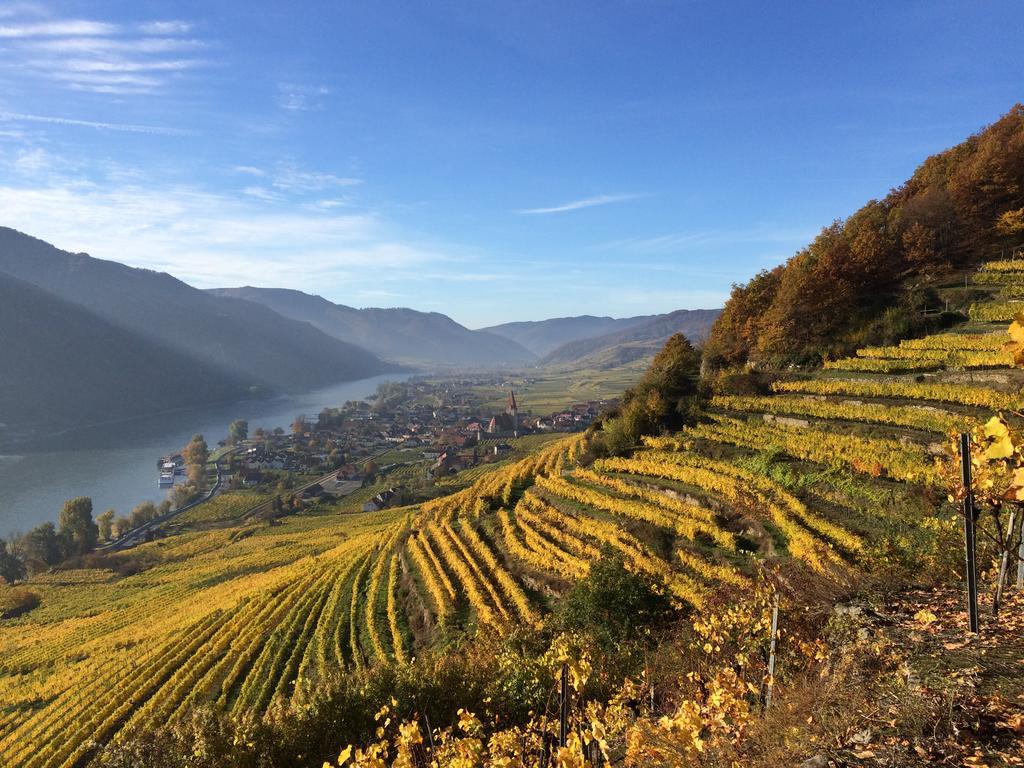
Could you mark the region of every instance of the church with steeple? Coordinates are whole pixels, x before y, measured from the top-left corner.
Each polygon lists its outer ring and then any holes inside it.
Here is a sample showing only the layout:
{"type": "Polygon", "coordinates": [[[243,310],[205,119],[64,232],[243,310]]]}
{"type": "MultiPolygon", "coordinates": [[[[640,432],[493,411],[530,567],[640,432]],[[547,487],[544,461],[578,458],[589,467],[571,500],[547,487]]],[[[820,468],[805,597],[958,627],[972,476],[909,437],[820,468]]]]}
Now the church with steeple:
{"type": "Polygon", "coordinates": [[[514,391],[510,389],[508,397],[508,404],[505,412],[493,416],[488,424],[487,431],[491,436],[508,437],[518,437],[521,430],[518,415],[518,409],[514,391]]]}

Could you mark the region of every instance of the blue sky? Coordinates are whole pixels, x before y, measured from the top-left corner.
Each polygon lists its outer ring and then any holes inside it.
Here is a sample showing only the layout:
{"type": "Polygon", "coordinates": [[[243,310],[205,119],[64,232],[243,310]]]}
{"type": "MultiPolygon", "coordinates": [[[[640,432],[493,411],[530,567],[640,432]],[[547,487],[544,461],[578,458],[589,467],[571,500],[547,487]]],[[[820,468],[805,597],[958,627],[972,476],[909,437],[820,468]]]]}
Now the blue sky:
{"type": "Polygon", "coordinates": [[[248,284],[297,288],[354,306],[404,306],[444,312],[472,327],[512,320],[590,313],[621,316],[722,305],[731,284],[784,260],[831,222],[902,182],[927,155],[960,141],[1019,102],[1024,31],[1019,2],[740,3],[627,0],[620,2],[228,2],[0,2],[0,221],[64,248],[168,272],[200,287],[248,284]]]}

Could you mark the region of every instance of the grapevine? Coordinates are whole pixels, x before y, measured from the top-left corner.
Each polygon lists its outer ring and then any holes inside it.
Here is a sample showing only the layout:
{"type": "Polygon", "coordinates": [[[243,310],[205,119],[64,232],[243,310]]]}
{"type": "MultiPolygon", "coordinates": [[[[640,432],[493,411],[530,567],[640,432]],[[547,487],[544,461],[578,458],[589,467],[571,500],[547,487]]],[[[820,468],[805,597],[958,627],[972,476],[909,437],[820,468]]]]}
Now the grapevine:
{"type": "Polygon", "coordinates": [[[1019,402],[1019,396],[1014,393],[1006,393],[988,388],[954,384],[934,384],[895,380],[862,379],[821,379],[801,381],[777,382],[771,386],[775,392],[826,395],[843,395],[860,397],[904,398],[953,403],[999,410],[1013,410],[1019,402]]]}

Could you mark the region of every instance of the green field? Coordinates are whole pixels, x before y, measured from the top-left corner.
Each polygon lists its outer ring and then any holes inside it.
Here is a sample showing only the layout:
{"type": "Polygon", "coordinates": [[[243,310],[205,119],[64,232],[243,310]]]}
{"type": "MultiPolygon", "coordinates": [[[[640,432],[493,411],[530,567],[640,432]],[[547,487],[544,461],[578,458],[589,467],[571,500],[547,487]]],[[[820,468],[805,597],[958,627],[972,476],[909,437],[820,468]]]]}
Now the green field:
{"type": "MultiPolygon", "coordinates": [[[[608,370],[551,370],[541,369],[509,376],[508,382],[514,388],[520,412],[529,412],[537,416],[546,415],[563,410],[575,403],[620,397],[624,391],[640,380],[650,361],[644,360],[608,370]]],[[[498,412],[507,406],[508,390],[503,387],[477,387],[476,391],[488,407],[498,412]]]]}

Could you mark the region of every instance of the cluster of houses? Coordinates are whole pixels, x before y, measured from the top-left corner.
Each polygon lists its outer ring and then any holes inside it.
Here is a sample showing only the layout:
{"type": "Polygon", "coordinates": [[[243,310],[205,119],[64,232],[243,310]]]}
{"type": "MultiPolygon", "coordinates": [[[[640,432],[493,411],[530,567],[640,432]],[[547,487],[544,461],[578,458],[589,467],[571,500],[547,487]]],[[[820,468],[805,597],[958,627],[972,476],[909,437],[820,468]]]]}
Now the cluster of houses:
{"type": "Polygon", "coordinates": [[[234,460],[239,482],[243,487],[253,487],[263,484],[271,472],[278,473],[291,472],[300,473],[314,471],[323,459],[319,456],[292,450],[287,439],[277,438],[246,447],[234,460]]]}
{"type": "Polygon", "coordinates": [[[603,401],[591,401],[575,404],[568,409],[536,420],[533,427],[539,432],[566,432],[583,431],[594,421],[602,410],[609,410],[618,405],[618,399],[603,401]]]}
{"type": "MultiPolygon", "coordinates": [[[[602,411],[614,405],[612,401],[589,401],[544,417],[520,414],[515,392],[509,388],[505,409],[495,414],[486,411],[474,389],[481,382],[470,379],[463,382],[414,380],[404,383],[405,391],[376,402],[352,401],[337,409],[325,409],[316,420],[297,420],[290,434],[266,435],[248,442],[233,460],[240,486],[252,487],[273,482],[284,473],[308,474],[336,472],[334,483],[352,488],[363,482],[368,463],[393,450],[419,449],[416,460],[425,462],[425,471],[435,479],[482,463],[500,460],[512,451],[511,440],[534,433],[584,431],[602,411]]],[[[380,492],[365,504],[367,511],[395,505],[404,496],[401,486],[380,492]]],[[[375,468],[376,482],[396,464],[375,468]]]]}

